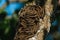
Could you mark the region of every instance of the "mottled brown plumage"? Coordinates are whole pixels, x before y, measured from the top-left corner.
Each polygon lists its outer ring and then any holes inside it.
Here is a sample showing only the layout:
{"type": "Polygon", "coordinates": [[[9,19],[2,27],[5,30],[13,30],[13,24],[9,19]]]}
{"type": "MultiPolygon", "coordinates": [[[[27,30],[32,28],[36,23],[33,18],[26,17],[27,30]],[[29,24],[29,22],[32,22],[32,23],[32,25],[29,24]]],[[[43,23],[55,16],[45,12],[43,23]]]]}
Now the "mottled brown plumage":
{"type": "Polygon", "coordinates": [[[30,38],[34,36],[39,28],[39,21],[40,17],[42,19],[44,16],[43,10],[40,6],[34,5],[28,5],[30,6],[25,6],[19,13],[19,21],[17,29],[16,34],[14,38],[14,40],[28,40],[30,38]]]}

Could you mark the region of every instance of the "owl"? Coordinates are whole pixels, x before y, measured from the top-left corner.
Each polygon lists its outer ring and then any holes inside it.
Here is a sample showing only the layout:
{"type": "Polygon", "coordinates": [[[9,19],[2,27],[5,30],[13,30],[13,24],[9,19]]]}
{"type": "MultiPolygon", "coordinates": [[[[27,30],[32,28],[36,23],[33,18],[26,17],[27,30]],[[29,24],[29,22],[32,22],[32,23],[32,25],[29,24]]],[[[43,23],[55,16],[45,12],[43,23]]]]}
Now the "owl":
{"type": "Polygon", "coordinates": [[[22,9],[21,10],[19,13],[19,17],[18,24],[16,31],[16,33],[14,39],[15,40],[27,40],[32,37],[36,34],[40,27],[39,23],[40,25],[40,19],[43,19],[45,15],[44,11],[42,10],[44,9],[39,6],[35,5],[29,5],[27,6],[26,6],[22,9]]]}

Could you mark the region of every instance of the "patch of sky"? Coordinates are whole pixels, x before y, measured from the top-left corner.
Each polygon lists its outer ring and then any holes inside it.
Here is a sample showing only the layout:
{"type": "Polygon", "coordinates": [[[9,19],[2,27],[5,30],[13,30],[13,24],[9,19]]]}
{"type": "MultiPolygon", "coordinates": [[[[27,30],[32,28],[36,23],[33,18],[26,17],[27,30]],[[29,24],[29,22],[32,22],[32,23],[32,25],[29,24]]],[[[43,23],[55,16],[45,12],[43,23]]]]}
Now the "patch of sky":
{"type": "Polygon", "coordinates": [[[24,3],[20,3],[14,2],[15,3],[10,3],[5,9],[6,13],[7,11],[7,16],[11,16],[15,11],[16,10],[20,10],[23,6],[24,8],[24,3]]]}
{"type": "Polygon", "coordinates": [[[49,34],[47,35],[45,40],[53,40],[53,38],[52,34],[49,34]]]}
{"type": "Polygon", "coordinates": [[[6,0],[0,0],[0,7],[2,7],[6,2],[6,0]]]}
{"type": "Polygon", "coordinates": [[[52,26],[56,26],[58,23],[58,21],[56,19],[52,24],[52,26]]]}

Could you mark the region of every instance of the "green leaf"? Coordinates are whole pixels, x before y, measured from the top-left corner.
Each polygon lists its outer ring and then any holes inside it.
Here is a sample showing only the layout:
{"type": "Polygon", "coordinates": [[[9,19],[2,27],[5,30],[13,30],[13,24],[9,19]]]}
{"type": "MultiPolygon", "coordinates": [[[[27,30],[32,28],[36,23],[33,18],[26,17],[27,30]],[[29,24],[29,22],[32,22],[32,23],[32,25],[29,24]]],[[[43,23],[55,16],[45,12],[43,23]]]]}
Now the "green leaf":
{"type": "Polygon", "coordinates": [[[10,29],[10,27],[7,27],[5,30],[4,34],[8,34],[10,29]]]}

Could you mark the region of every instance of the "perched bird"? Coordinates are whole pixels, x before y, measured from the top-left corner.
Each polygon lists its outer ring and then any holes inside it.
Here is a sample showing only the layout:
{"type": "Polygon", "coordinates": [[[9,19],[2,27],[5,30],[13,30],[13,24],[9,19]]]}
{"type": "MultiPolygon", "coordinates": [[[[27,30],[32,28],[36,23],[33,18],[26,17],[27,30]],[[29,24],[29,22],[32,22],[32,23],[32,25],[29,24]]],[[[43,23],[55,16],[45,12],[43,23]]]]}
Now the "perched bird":
{"type": "Polygon", "coordinates": [[[48,32],[49,34],[51,24],[51,20],[50,20],[52,9],[53,8],[51,4],[51,1],[53,0],[47,0],[47,1],[44,5],[44,7],[42,7],[43,5],[40,6],[35,4],[35,1],[33,1],[33,2],[26,5],[19,13],[19,19],[18,23],[19,21],[16,32],[14,39],[15,40],[44,40],[45,38],[45,36],[48,32]]]}
{"type": "Polygon", "coordinates": [[[39,22],[40,19],[43,19],[45,14],[44,14],[43,10],[40,6],[34,5],[28,5],[30,6],[25,6],[19,13],[19,19],[18,23],[19,21],[16,32],[14,39],[15,40],[27,40],[32,37],[36,34],[40,27],[39,22]]]}

